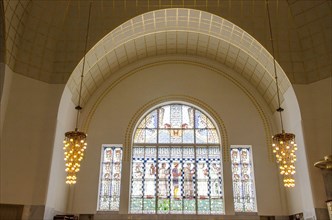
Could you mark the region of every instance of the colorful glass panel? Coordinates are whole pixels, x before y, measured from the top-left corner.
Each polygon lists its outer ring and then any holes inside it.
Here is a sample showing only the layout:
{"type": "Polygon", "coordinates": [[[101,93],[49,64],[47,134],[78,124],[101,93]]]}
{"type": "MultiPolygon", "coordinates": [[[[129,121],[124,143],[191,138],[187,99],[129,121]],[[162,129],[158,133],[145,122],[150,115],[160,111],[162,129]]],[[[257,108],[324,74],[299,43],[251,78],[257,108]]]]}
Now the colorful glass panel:
{"type": "Polygon", "coordinates": [[[220,214],[224,213],[224,198],[223,194],[222,169],[222,165],[220,157],[221,152],[219,147],[210,147],[209,149],[208,147],[209,168],[209,181],[210,179],[209,185],[209,190],[211,201],[211,214],[220,214]]]}
{"type": "Polygon", "coordinates": [[[183,189],[183,184],[182,169],[183,171],[182,164],[182,148],[180,147],[174,147],[172,148],[171,149],[171,188],[170,197],[171,202],[170,213],[172,213],[177,214],[182,213],[183,208],[182,207],[182,202],[183,197],[182,193],[183,189]]]}
{"type": "Polygon", "coordinates": [[[224,214],[222,175],[221,156],[218,133],[212,121],[203,113],[193,107],[181,104],[172,104],[159,107],[148,114],[139,124],[134,135],[134,144],[132,152],[132,171],[130,209],[130,213],[185,214],[224,214]]]}
{"type": "Polygon", "coordinates": [[[256,212],[256,199],[254,181],[252,162],[251,150],[250,146],[231,146],[232,175],[233,179],[234,206],[236,212],[256,212]]]}
{"type": "Polygon", "coordinates": [[[147,147],[146,146],[145,151],[144,161],[142,161],[144,164],[144,194],[143,213],[148,213],[146,214],[155,213],[155,208],[156,196],[155,191],[156,193],[156,186],[155,182],[156,178],[156,160],[157,152],[155,147],[147,147]]]}
{"type": "Polygon", "coordinates": [[[101,173],[100,180],[99,195],[98,210],[117,211],[119,210],[120,194],[121,171],[122,163],[122,146],[118,145],[113,146],[103,146],[102,151],[102,156],[101,173]]]}

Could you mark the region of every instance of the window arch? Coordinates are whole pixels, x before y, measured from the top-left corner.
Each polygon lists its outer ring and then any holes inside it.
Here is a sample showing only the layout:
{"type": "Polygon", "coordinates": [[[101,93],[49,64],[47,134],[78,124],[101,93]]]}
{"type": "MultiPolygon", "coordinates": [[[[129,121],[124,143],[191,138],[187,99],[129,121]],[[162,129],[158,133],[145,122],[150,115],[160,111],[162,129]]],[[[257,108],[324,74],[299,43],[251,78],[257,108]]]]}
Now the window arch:
{"type": "Polygon", "coordinates": [[[131,189],[130,196],[130,213],[163,214],[224,214],[224,204],[222,170],[220,143],[218,132],[214,122],[208,115],[192,105],[181,103],[173,103],[160,106],[147,113],[139,122],[134,133],[132,151],[131,189]]]}

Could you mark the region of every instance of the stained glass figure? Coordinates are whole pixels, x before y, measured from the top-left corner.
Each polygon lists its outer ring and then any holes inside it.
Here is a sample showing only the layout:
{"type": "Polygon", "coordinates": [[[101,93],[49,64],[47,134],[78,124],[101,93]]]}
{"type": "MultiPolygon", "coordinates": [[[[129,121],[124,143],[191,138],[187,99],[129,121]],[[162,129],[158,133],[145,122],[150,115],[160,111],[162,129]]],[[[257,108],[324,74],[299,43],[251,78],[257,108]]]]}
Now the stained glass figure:
{"type": "Polygon", "coordinates": [[[172,104],[159,107],[149,113],[140,121],[134,134],[134,145],[132,149],[132,170],[130,208],[130,213],[185,214],[223,214],[224,210],[222,176],[221,155],[219,138],[217,130],[212,120],[204,113],[192,106],[181,104],[172,104]]]}
{"type": "Polygon", "coordinates": [[[197,169],[197,195],[198,213],[201,214],[209,214],[210,212],[210,208],[209,181],[209,171],[208,162],[209,164],[208,155],[208,149],[205,147],[197,147],[196,150],[196,155],[197,161],[196,159],[197,169]]]}
{"type": "Polygon", "coordinates": [[[103,145],[102,150],[102,158],[101,169],[100,182],[98,204],[98,210],[109,211],[119,211],[120,193],[121,172],[122,162],[122,145],[103,145]]]}
{"type": "Polygon", "coordinates": [[[171,149],[171,186],[170,201],[171,205],[170,209],[170,213],[175,213],[173,214],[179,213],[177,214],[182,213],[183,208],[182,207],[182,202],[183,195],[182,197],[183,186],[182,169],[183,171],[182,164],[182,148],[180,147],[174,147],[172,148],[171,149]]]}
{"type": "Polygon", "coordinates": [[[232,169],[233,183],[234,203],[234,207],[236,212],[256,212],[256,201],[254,181],[253,170],[252,165],[251,146],[231,146],[231,153],[232,169]]]}

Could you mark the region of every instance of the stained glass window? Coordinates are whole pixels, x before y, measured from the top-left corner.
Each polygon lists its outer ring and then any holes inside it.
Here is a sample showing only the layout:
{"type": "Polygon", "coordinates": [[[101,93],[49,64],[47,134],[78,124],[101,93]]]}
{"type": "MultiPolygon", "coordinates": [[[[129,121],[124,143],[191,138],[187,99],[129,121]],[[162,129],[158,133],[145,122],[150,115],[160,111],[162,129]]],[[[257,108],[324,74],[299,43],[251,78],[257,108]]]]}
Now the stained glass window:
{"type": "Polygon", "coordinates": [[[234,204],[235,212],[257,212],[256,204],[256,200],[254,179],[251,148],[250,146],[231,146],[231,152],[232,172],[233,186],[234,200],[234,204]]]}
{"type": "Polygon", "coordinates": [[[119,211],[120,191],[121,174],[122,162],[122,145],[103,145],[102,150],[102,158],[100,180],[99,193],[98,210],[105,211],[119,211]]]}
{"type": "Polygon", "coordinates": [[[194,107],[182,104],[172,104],[159,107],[150,112],[140,121],[134,134],[134,141],[132,152],[131,188],[130,207],[130,213],[161,214],[224,214],[224,205],[222,171],[221,154],[219,136],[216,127],[210,118],[204,113],[194,107]]]}

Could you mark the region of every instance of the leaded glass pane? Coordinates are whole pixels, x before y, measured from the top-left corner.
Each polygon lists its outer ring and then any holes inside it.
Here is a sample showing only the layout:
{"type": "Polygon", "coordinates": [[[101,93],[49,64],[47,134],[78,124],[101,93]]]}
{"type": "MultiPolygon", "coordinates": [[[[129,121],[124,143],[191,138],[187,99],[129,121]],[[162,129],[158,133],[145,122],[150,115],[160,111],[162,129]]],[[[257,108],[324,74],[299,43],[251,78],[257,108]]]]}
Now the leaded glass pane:
{"type": "Polygon", "coordinates": [[[182,164],[182,148],[180,147],[174,147],[172,148],[171,149],[171,191],[170,195],[171,201],[170,213],[182,213],[182,204],[183,184],[183,180],[182,169],[183,171],[182,164]]]}
{"type": "Polygon", "coordinates": [[[160,198],[158,201],[157,213],[160,214],[165,214],[169,213],[170,207],[170,203],[169,199],[165,198],[160,198]]]}
{"type": "Polygon", "coordinates": [[[195,113],[195,127],[198,128],[207,128],[207,119],[206,115],[201,112],[202,111],[196,110],[195,113]]]}
{"type": "Polygon", "coordinates": [[[191,106],[180,104],[171,104],[159,107],[147,114],[141,121],[135,132],[134,139],[134,143],[141,146],[133,146],[131,193],[131,202],[130,207],[131,213],[160,214],[210,214],[208,213],[220,214],[224,213],[224,208],[222,190],[222,170],[220,158],[219,139],[217,131],[213,123],[205,114],[191,106]]]}
{"type": "MultiPolygon", "coordinates": [[[[203,147],[198,147],[196,148],[196,152],[197,162],[196,160],[197,166],[197,192],[198,200],[204,200],[209,198],[209,177],[208,158],[208,152],[207,148],[203,147]]],[[[201,209],[203,210],[207,210],[201,206],[207,203],[201,202],[199,207],[203,208],[201,209]]]]}
{"type": "Polygon", "coordinates": [[[144,160],[145,165],[144,184],[144,197],[147,199],[155,199],[155,190],[156,172],[156,148],[154,147],[149,147],[145,149],[145,162],[144,160]]]}
{"type": "MultiPolygon", "coordinates": [[[[212,199],[219,199],[223,198],[222,179],[222,170],[220,158],[220,151],[219,147],[210,147],[209,150],[209,169],[210,185],[209,190],[210,188],[210,194],[212,199]]],[[[222,208],[224,207],[218,207],[220,208],[218,209],[222,208]]]]}
{"type": "Polygon", "coordinates": [[[183,132],[181,128],[176,128],[171,130],[170,129],[171,135],[171,143],[181,143],[182,141],[182,132],[183,132]]]}
{"type": "Polygon", "coordinates": [[[156,147],[146,147],[145,150],[145,155],[144,166],[145,164],[144,173],[144,194],[143,213],[145,213],[150,214],[155,213],[156,197],[156,171],[157,173],[156,161],[157,151],[156,147]]]}
{"type": "Polygon", "coordinates": [[[236,212],[256,212],[256,201],[254,188],[254,181],[252,165],[250,151],[250,146],[232,146],[231,149],[232,173],[233,179],[234,207],[236,212]]]}
{"type": "Polygon", "coordinates": [[[191,198],[186,199],[186,197],[183,202],[184,209],[183,212],[185,214],[195,214],[196,212],[196,205],[195,207],[196,202],[195,199],[191,198]]]}
{"type": "Polygon", "coordinates": [[[98,210],[104,210],[115,211],[119,210],[120,190],[121,173],[122,155],[122,147],[118,146],[103,146],[102,154],[101,175],[100,180],[98,210]]]}
{"type": "Polygon", "coordinates": [[[130,212],[135,214],[136,213],[142,213],[143,205],[143,199],[139,197],[136,197],[132,195],[131,198],[130,204],[131,202],[130,208],[130,212]]]}
{"type": "Polygon", "coordinates": [[[171,107],[170,112],[171,110],[170,119],[170,124],[171,128],[181,128],[182,124],[182,110],[181,105],[171,105],[171,107]]]}
{"type": "Polygon", "coordinates": [[[183,143],[189,143],[194,144],[194,130],[192,129],[186,129],[188,130],[183,130],[183,143]]]}
{"type": "Polygon", "coordinates": [[[211,214],[222,214],[224,213],[223,206],[224,208],[224,204],[223,199],[213,198],[211,198],[211,214]]]}
{"type": "Polygon", "coordinates": [[[134,213],[142,213],[143,203],[143,185],[144,165],[144,156],[145,152],[144,151],[144,147],[134,147],[133,150],[132,172],[131,193],[131,212],[134,213]]]}
{"type": "Polygon", "coordinates": [[[143,164],[144,158],[144,148],[142,147],[138,147],[133,149],[133,154],[132,171],[131,192],[131,213],[142,213],[143,207],[143,168],[144,162],[143,164]]]}
{"type": "Polygon", "coordinates": [[[145,141],[145,129],[136,129],[136,131],[134,137],[134,142],[137,143],[144,143],[145,141]]]}
{"type": "Polygon", "coordinates": [[[198,204],[198,214],[210,214],[210,199],[208,198],[201,198],[197,200],[198,204]]]}
{"type": "Polygon", "coordinates": [[[170,213],[175,214],[181,214],[183,211],[183,200],[179,198],[171,198],[171,209],[170,213]]]}
{"type": "Polygon", "coordinates": [[[209,118],[206,117],[206,127],[209,128],[215,128],[214,124],[212,122],[209,118]]]}
{"type": "Polygon", "coordinates": [[[196,143],[200,144],[207,143],[208,131],[207,129],[196,129],[196,143]]]}
{"type": "Polygon", "coordinates": [[[157,141],[157,129],[145,129],[145,134],[146,136],[145,143],[156,143],[157,141]]]}
{"type": "Polygon", "coordinates": [[[145,198],[144,201],[143,207],[144,205],[143,213],[148,214],[155,214],[156,210],[156,198],[154,197],[152,198],[145,198]]]}
{"type": "Polygon", "coordinates": [[[158,109],[159,115],[159,128],[167,128],[171,126],[170,121],[170,106],[163,106],[158,109]]]}
{"type": "Polygon", "coordinates": [[[170,148],[166,147],[160,147],[159,150],[158,155],[159,153],[158,160],[158,197],[161,198],[166,198],[168,197],[170,192],[169,188],[170,188],[169,184],[170,174],[170,148]]]}
{"type": "Polygon", "coordinates": [[[170,131],[166,129],[159,129],[159,143],[170,143],[170,131]]]}
{"type": "Polygon", "coordinates": [[[188,200],[194,200],[195,202],[195,171],[196,173],[195,166],[195,155],[194,148],[192,147],[184,147],[183,150],[183,171],[184,185],[184,189],[183,196],[188,200]]]}
{"type": "Polygon", "coordinates": [[[194,108],[189,106],[182,105],[182,128],[192,128],[190,129],[194,128],[194,108]]]}
{"type": "Polygon", "coordinates": [[[142,119],[138,126],[138,128],[146,128],[147,127],[146,124],[146,118],[142,119]]]}
{"type": "Polygon", "coordinates": [[[145,117],[146,124],[146,128],[155,129],[158,127],[157,121],[158,122],[157,114],[157,110],[155,110],[153,111],[145,117]]]}
{"type": "Polygon", "coordinates": [[[208,132],[208,143],[213,143],[211,144],[219,143],[219,138],[217,132],[217,130],[215,129],[209,129],[208,132]]]}

